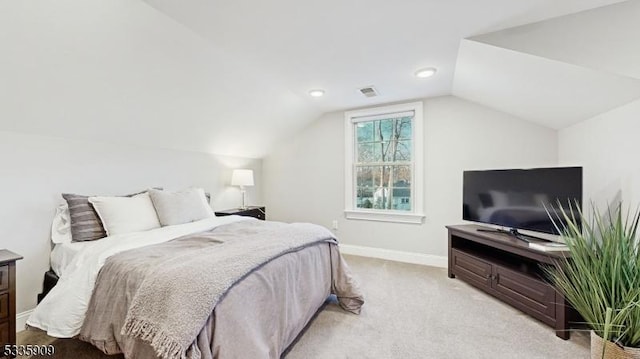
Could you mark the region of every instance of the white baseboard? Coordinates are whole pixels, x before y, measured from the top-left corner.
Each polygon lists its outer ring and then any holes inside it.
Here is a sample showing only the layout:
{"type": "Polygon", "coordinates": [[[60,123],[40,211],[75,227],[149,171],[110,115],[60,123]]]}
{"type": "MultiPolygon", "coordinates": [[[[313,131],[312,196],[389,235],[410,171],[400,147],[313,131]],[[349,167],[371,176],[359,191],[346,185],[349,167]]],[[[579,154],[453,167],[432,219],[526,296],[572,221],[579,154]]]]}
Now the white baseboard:
{"type": "Polygon", "coordinates": [[[345,244],[340,244],[339,246],[341,253],[345,254],[382,259],[400,262],[424,265],[445,268],[447,267],[448,261],[447,256],[440,256],[417,253],[408,252],[385,249],[345,244]]]}
{"type": "Polygon", "coordinates": [[[25,330],[26,326],[26,321],[33,311],[33,308],[32,310],[28,310],[17,314],[16,317],[16,332],[19,332],[25,330]]]}

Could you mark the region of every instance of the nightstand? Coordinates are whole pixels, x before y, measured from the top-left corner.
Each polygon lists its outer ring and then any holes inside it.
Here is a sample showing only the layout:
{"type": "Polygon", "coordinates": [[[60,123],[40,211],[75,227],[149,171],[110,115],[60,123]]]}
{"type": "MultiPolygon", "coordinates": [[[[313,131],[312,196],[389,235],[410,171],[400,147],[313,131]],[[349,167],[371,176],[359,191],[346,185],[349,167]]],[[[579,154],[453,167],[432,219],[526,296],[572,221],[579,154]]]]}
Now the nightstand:
{"type": "Polygon", "coordinates": [[[266,207],[262,206],[249,206],[245,209],[241,209],[237,208],[225,210],[217,211],[215,213],[216,216],[222,216],[235,215],[253,217],[261,220],[265,220],[266,216],[266,207]]]}
{"type": "MultiPolygon", "coordinates": [[[[0,252],[0,346],[4,349],[6,345],[16,345],[16,261],[24,257],[5,249],[1,249],[0,252]]],[[[3,352],[0,352],[1,357],[3,352]]]]}

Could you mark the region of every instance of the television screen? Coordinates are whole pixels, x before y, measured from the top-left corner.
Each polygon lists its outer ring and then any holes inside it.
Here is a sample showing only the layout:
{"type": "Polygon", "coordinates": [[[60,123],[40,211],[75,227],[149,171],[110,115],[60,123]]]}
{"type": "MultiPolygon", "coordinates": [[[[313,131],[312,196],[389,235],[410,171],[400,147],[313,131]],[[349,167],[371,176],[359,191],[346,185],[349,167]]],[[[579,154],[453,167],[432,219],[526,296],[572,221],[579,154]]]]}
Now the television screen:
{"type": "MultiPolygon", "coordinates": [[[[545,207],[552,213],[559,211],[560,206],[569,211],[569,203],[575,209],[582,206],[582,167],[560,167],[556,168],[518,169],[499,170],[465,171],[463,179],[463,220],[492,224],[515,229],[523,229],[555,234],[559,234],[545,207]]],[[[556,217],[557,222],[562,230],[560,217],[556,217]]]]}

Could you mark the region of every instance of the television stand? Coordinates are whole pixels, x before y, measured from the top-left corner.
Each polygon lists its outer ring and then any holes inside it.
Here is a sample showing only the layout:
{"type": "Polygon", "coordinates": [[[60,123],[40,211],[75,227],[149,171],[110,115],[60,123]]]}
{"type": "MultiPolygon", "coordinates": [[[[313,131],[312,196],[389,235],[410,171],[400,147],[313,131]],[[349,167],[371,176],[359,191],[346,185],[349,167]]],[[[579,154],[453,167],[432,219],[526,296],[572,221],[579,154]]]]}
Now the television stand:
{"type": "Polygon", "coordinates": [[[446,227],[448,231],[448,278],[458,278],[535,318],[553,327],[557,336],[563,339],[569,339],[569,317],[573,312],[561,292],[546,280],[541,265],[555,265],[556,260],[569,255],[565,252],[544,252],[530,249],[527,243],[512,236],[506,236],[494,230],[486,232],[487,228],[476,225],[455,225],[446,227]]]}

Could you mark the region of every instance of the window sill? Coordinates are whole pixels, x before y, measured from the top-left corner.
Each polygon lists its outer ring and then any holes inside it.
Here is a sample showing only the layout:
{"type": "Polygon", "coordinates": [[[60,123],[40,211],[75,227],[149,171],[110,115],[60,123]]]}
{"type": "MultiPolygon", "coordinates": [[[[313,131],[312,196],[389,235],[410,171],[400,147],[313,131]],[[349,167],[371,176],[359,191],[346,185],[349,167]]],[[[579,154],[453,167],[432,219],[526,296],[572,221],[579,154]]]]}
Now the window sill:
{"type": "Polygon", "coordinates": [[[374,221],[391,222],[399,223],[418,224],[422,224],[425,217],[425,214],[410,213],[395,211],[382,212],[359,210],[345,210],[345,217],[349,219],[374,221]]]}

